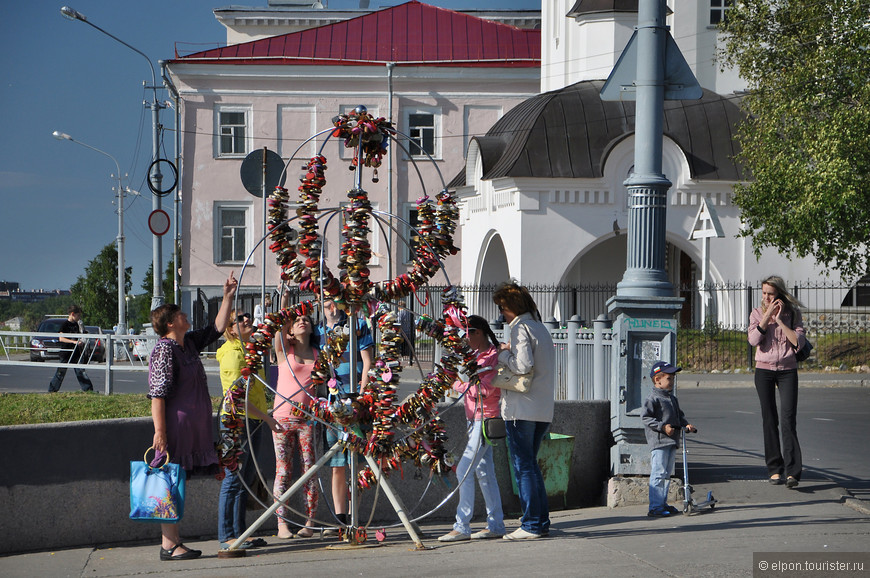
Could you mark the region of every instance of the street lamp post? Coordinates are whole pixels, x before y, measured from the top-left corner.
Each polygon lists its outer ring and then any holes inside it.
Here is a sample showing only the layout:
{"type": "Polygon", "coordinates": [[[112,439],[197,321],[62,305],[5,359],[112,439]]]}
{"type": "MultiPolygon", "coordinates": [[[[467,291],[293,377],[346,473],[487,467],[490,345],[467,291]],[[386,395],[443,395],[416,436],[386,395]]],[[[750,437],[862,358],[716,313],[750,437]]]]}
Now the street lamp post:
{"type": "MultiPolygon", "coordinates": [[[[159,132],[160,128],[159,113],[162,104],[158,101],[155,70],[150,59],[141,51],[89,21],[84,15],[65,5],[61,10],[62,15],[71,20],[76,20],[85,23],[142,56],[148,63],[151,72],[152,80],[151,88],[153,92],[153,99],[150,105],[153,129],[152,136],[152,160],[150,181],[156,189],[160,190],[162,182],[162,176],[157,161],[159,157],[159,132]]],[[[153,277],[151,310],[163,305],[164,299],[162,284],[162,237],[158,235],[153,235],[152,252],[152,265],[153,277]]],[[[161,209],[161,196],[154,194],[152,198],[152,211],[161,209]]]]}
{"type": "Polygon", "coordinates": [[[125,307],[126,303],[125,286],[126,277],[125,273],[124,240],[124,191],[122,185],[120,166],[115,158],[108,153],[85,143],[75,140],[69,135],[55,130],[52,135],[59,140],[68,140],[99,153],[111,159],[116,165],[117,190],[118,198],[118,233],[117,240],[118,262],[118,334],[126,334],[126,314],[125,307]]]}

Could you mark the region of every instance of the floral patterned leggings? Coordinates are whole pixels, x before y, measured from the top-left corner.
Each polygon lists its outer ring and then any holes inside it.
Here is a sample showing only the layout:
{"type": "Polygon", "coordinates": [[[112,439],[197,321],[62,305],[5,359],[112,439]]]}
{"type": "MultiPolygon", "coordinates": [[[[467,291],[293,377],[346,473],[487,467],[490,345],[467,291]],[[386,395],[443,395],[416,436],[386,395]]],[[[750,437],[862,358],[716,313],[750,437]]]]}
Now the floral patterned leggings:
{"type": "MultiPolygon", "coordinates": [[[[284,431],[280,433],[273,433],[276,461],[276,474],[273,492],[275,496],[279,497],[292,485],[291,481],[294,456],[297,452],[297,445],[301,453],[303,473],[309,470],[315,462],[313,435],[314,426],[298,419],[278,418],[277,421],[281,424],[284,431]]],[[[316,481],[313,477],[304,485],[307,514],[308,518],[314,519],[318,503],[318,493],[316,487],[316,481]]],[[[290,518],[290,510],[282,505],[277,511],[279,521],[290,518]]]]}

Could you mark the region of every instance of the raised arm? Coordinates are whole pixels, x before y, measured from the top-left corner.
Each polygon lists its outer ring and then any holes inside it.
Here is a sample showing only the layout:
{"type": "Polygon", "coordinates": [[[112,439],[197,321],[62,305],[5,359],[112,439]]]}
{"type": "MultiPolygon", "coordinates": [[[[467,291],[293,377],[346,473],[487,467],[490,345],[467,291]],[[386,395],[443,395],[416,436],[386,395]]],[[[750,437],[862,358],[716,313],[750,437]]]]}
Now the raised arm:
{"type": "Polygon", "coordinates": [[[232,302],[238,287],[238,281],[235,279],[233,270],[231,271],[227,280],[225,281],[223,289],[223,296],[220,308],[215,319],[215,329],[220,333],[224,332],[231,322],[230,317],[233,304],[232,302]]]}

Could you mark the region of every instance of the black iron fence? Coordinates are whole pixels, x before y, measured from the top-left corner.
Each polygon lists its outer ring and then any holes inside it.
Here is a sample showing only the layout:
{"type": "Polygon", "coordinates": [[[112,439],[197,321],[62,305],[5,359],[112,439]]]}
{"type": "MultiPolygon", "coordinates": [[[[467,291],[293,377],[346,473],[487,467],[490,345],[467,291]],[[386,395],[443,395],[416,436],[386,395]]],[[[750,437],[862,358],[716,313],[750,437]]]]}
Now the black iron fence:
{"type": "MultiPolygon", "coordinates": [[[[753,352],[745,336],[750,311],[759,305],[761,294],[760,283],[730,283],[680,286],[676,293],[684,299],[683,310],[678,314],[677,360],[686,370],[701,371],[745,369],[753,366],[753,352]]],[[[803,315],[808,337],[815,347],[809,360],[803,363],[804,367],[845,369],[870,364],[870,279],[850,286],[836,283],[803,282],[792,284],[789,290],[804,304],[803,315]]],[[[545,322],[554,319],[553,325],[564,329],[568,319],[575,315],[581,317],[583,327],[591,327],[592,321],[601,314],[607,315],[606,302],[616,293],[616,285],[528,285],[545,322]]],[[[500,314],[491,299],[497,285],[459,286],[469,311],[496,323],[500,314]]],[[[442,297],[445,286],[427,285],[405,300],[406,307],[416,314],[439,318],[442,314],[442,297]]],[[[202,321],[198,315],[213,317],[219,305],[219,298],[207,299],[202,296],[194,305],[197,322],[202,321]]],[[[435,347],[431,340],[418,337],[415,346],[420,361],[428,365],[435,359],[435,347]]],[[[239,296],[243,309],[252,311],[259,294],[239,296]]],[[[315,297],[291,288],[291,304],[315,297]]]]}

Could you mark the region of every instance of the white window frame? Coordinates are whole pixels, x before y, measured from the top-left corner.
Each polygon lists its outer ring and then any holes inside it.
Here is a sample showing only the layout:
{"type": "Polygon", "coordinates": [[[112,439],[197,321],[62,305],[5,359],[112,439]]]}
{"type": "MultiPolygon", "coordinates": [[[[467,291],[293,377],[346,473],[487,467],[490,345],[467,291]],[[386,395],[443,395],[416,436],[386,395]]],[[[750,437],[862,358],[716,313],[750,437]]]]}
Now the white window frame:
{"type": "MultiPolygon", "coordinates": [[[[253,230],[253,204],[250,202],[236,201],[217,201],[214,205],[213,260],[216,265],[237,265],[245,263],[252,246],[253,230]],[[244,241],[245,245],[241,259],[223,259],[222,247],[223,235],[223,222],[222,215],[224,210],[240,210],[244,211],[244,241]]],[[[251,254],[250,265],[254,265],[254,256],[251,254]]]]}
{"type": "Polygon", "coordinates": [[[253,124],[252,120],[253,108],[251,105],[217,105],[214,110],[214,158],[243,158],[252,150],[253,142],[253,124]],[[221,123],[221,113],[243,113],[245,120],[244,150],[240,152],[223,153],[221,149],[221,142],[223,135],[223,126],[221,123]]]}
{"type": "Polygon", "coordinates": [[[709,21],[709,27],[716,27],[727,18],[728,11],[734,7],[734,0],[710,0],[709,21]],[[714,23],[714,14],[718,18],[714,23]],[[714,3],[718,3],[718,6],[714,6],[714,3]]]}
{"type": "MultiPolygon", "coordinates": [[[[343,160],[351,161],[354,155],[354,149],[345,147],[344,138],[335,138],[338,148],[338,157],[343,160]]],[[[376,105],[363,104],[361,105],[366,107],[368,113],[375,118],[379,118],[379,107],[376,105]]],[[[347,104],[339,106],[339,114],[348,114],[361,104],[359,104],[349,105],[347,104]]]]}
{"type": "MultiPolygon", "coordinates": [[[[435,106],[415,106],[417,107],[403,109],[403,122],[400,130],[411,138],[415,137],[415,127],[411,126],[410,119],[412,115],[423,114],[433,115],[433,151],[430,153],[433,159],[442,159],[442,146],[441,142],[442,128],[442,111],[441,107],[435,106]]],[[[416,155],[405,153],[405,159],[429,159],[425,154],[416,155]]],[[[410,143],[405,141],[405,145],[410,152],[410,143]]]]}

